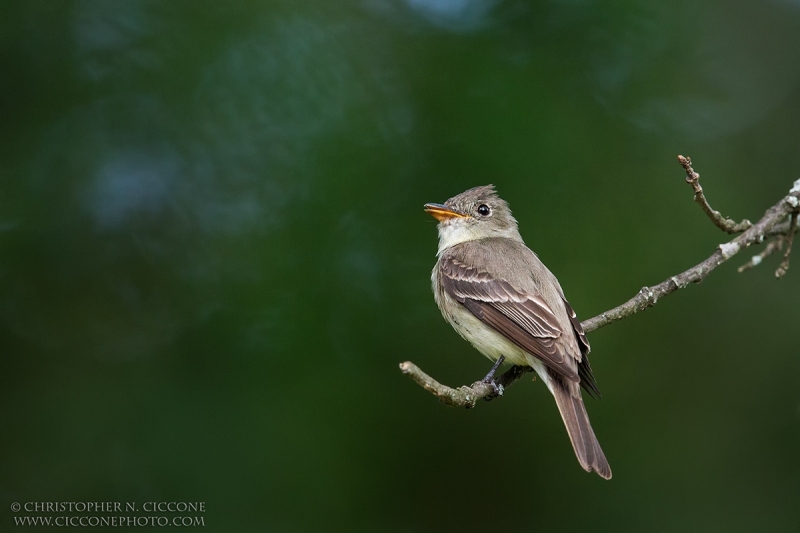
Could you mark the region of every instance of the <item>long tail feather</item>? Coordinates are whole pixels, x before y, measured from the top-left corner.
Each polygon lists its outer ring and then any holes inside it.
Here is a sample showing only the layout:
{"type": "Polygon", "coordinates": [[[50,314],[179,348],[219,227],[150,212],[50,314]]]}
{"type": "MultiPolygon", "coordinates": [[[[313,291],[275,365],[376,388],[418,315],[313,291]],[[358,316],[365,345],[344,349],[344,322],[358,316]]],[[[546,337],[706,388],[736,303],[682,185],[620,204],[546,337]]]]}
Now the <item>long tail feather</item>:
{"type": "Polygon", "coordinates": [[[582,467],[589,472],[593,471],[605,479],[610,479],[612,475],[610,467],[593,431],[577,384],[566,383],[557,376],[551,375],[551,389],[566,427],[576,455],[582,467]]]}

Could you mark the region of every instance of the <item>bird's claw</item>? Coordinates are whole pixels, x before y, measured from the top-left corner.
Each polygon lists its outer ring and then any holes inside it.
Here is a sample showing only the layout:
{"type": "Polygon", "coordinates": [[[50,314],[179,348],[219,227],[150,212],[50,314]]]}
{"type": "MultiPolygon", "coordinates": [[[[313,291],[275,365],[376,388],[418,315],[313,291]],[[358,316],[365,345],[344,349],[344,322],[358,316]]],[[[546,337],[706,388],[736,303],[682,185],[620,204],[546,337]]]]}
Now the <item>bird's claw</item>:
{"type": "Polygon", "coordinates": [[[504,389],[503,385],[498,383],[493,379],[492,380],[483,382],[492,386],[493,392],[488,395],[483,399],[486,401],[490,401],[498,397],[502,397],[504,393],[504,389]]]}

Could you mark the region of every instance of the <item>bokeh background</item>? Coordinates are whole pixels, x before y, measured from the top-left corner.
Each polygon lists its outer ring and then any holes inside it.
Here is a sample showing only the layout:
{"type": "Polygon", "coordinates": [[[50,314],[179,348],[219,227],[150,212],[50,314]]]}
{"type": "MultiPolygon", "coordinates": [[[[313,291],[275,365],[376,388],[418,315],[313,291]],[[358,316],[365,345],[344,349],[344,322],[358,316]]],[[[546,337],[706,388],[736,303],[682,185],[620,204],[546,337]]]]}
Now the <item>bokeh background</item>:
{"type": "Polygon", "coordinates": [[[800,4],[796,0],[604,3],[581,0],[409,0],[225,2],[132,0],[3,1],[0,15],[0,530],[13,529],[12,501],[205,501],[207,531],[727,531],[800,531],[800,305],[800,256],[784,280],[773,279],[778,257],[743,275],[735,271],[750,251],[656,307],[591,334],[593,365],[604,399],[587,401],[591,419],[615,473],[610,483],[580,470],[551,397],[540,382],[520,381],[502,399],[469,411],[446,407],[400,374],[397,364],[408,359],[451,386],[483,377],[490,364],[450,329],[433,303],[429,278],[436,248],[435,221],[422,212],[422,203],[443,200],[471,186],[493,182],[514,209],[526,241],[557,275],[581,318],[589,318],[704,259],[726,239],[694,204],[676,155],[691,155],[713,206],[736,218],[758,219],[800,176],[800,4]]]}

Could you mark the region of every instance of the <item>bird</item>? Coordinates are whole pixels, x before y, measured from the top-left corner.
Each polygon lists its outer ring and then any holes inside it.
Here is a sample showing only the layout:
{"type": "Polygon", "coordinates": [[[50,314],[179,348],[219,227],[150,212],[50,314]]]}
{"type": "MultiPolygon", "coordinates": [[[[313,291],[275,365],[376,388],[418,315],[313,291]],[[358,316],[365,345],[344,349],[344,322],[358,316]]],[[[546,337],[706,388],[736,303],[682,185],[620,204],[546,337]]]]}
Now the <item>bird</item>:
{"type": "Polygon", "coordinates": [[[523,240],[508,203],[499,197],[493,184],[472,188],[447,200],[444,204],[430,203],[424,205],[424,210],[438,220],[438,242],[437,259],[431,278],[435,300],[444,317],[459,334],[481,353],[496,363],[484,380],[497,388],[493,372],[504,362],[535,371],[554,397],[579,463],[588,472],[595,472],[603,478],[611,479],[611,469],[591,426],[581,393],[581,387],[592,396],[600,395],[588,358],[590,345],[576,313],[568,302],[557,279],[523,240]]]}

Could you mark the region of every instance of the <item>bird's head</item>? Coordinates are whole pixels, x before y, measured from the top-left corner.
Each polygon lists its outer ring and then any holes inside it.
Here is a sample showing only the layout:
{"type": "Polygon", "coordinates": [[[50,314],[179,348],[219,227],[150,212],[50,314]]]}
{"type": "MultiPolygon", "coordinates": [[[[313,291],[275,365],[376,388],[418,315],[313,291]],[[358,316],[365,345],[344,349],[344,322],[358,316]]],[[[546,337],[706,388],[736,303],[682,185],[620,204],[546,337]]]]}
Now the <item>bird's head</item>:
{"type": "Polygon", "coordinates": [[[470,189],[449,199],[443,204],[428,203],[424,207],[425,211],[438,220],[439,240],[439,253],[454,245],[469,241],[495,237],[504,237],[522,242],[517,223],[507,203],[498,196],[493,185],[487,185],[470,189]]]}

